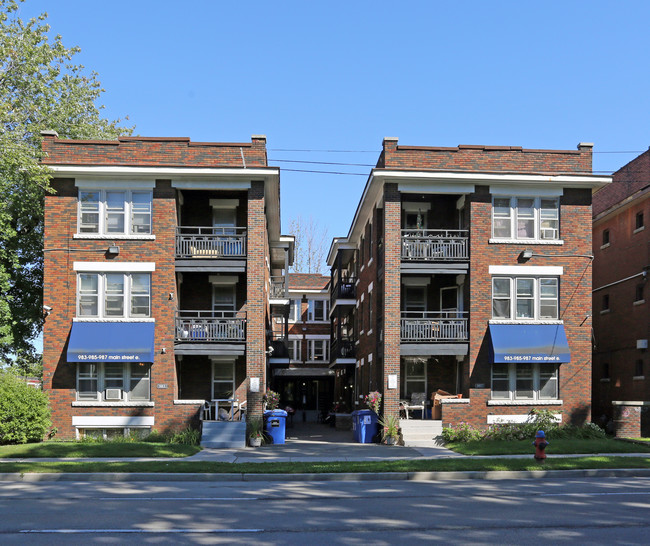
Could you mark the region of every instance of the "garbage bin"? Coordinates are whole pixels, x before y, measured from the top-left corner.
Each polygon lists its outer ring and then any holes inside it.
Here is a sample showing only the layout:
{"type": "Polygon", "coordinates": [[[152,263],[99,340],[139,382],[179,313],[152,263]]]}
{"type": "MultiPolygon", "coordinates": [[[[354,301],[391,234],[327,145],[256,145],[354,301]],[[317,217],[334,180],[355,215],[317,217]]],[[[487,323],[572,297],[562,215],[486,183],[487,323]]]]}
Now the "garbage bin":
{"type": "Polygon", "coordinates": [[[371,410],[366,409],[357,411],[357,418],[355,421],[357,425],[357,431],[355,438],[358,443],[373,443],[374,438],[378,432],[378,417],[376,413],[371,410]]]}
{"type": "Polygon", "coordinates": [[[271,439],[273,444],[285,444],[286,424],[287,412],[283,410],[275,410],[267,410],[264,412],[265,428],[266,433],[271,439]]]}

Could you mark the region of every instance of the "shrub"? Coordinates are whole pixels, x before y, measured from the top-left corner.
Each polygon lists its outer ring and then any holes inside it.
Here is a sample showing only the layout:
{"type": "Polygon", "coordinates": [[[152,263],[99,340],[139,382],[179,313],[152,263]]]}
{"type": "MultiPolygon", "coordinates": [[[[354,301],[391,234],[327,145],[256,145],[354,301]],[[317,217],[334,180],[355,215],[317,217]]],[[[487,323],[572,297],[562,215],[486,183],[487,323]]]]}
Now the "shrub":
{"type": "Polygon", "coordinates": [[[447,427],[443,428],[442,435],[444,442],[467,442],[482,439],[483,435],[482,431],[472,428],[468,423],[461,423],[455,427],[447,427]]]}
{"type": "Polygon", "coordinates": [[[144,438],[135,440],[156,443],[163,443],[187,445],[199,445],[201,436],[200,430],[189,427],[180,431],[161,433],[154,430],[144,438]]]}
{"type": "Polygon", "coordinates": [[[29,386],[19,378],[9,373],[0,373],[0,444],[21,444],[42,441],[47,431],[51,425],[49,404],[47,395],[40,390],[29,386]]]}

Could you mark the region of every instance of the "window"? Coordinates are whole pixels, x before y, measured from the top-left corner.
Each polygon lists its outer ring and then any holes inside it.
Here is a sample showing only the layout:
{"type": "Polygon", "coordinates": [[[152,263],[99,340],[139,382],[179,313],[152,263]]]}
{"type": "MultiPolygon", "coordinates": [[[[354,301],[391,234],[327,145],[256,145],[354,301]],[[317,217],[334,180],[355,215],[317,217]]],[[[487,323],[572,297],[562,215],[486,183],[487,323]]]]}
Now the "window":
{"type": "Polygon", "coordinates": [[[77,317],[114,318],[147,318],[151,316],[151,277],[149,273],[78,273],[77,290],[77,317]]]}
{"type": "Polygon", "coordinates": [[[554,400],[558,398],[558,365],[549,363],[494,363],[492,367],[492,381],[491,398],[498,400],[554,400]]]}
{"type": "Polygon", "coordinates": [[[302,345],[301,340],[288,340],[288,349],[289,357],[290,361],[302,361],[302,345]]]}
{"type": "Polygon", "coordinates": [[[213,285],[213,311],[218,314],[215,316],[227,316],[223,314],[225,313],[229,315],[236,310],[235,297],[235,285],[213,285]]]}
{"type": "Polygon", "coordinates": [[[94,364],[80,363],[77,367],[77,400],[98,401],[150,401],[150,364],[132,363],[98,363],[94,364]]]}
{"type": "Polygon", "coordinates": [[[639,211],[636,215],[635,222],[635,230],[639,230],[644,227],[644,213],[639,211]]]}
{"type": "Polygon", "coordinates": [[[212,399],[229,399],[233,398],[235,390],[235,363],[232,361],[213,361],[212,392],[212,399]]]}
{"type": "Polygon", "coordinates": [[[327,321],[327,300],[308,300],[308,321],[327,321]]]}
{"type": "Polygon", "coordinates": [[[409,359],[405,360],[404,369],[405,376],[404,381],[404,397],[410,399],[412,394],[415,393],[427,392],[426,383],[426,359],[416,358],[418,359],[409,359]]]}
{"type": "Polygon", "coordinates": [[[368,292],[368,301],[367,305],[368,309],[368,326],[369,334],[373,329],[373,324],[372,319],[373,321],[372,300],[372,292],[368,292]]]}
{"type": "Polygon", "coordinates": [[[152,218],[152,191],[114,190],[79,190],[78,221],[78,233],[82,234],[117,235],[134,235],[151,234],[152,218]]]}
{"type": "Polygon", "coordinates": [[[524,197],[494,197],[493,204],[493,237],[499,239],[524,239],[559,240],[559,202],[557,198],[524,197]]]}
{"type": "Polygon", "coordinates": [[[644,375],[643,370],[643,360],[639,359],[635,361],[635,369],[634,376],[637,377],[641,377],[644,375]]]}
{"type": "Polygon", "coordinates": [[[288,317],[289,322],[299,322],[301,319],[301,299],[291,299],[290,302],[289,319],[288,317]]]}
{"type": "Polygon", "coordinates": [[[558,304],[559,282],[557,277],[493,277],[492,284],[492,306],[494,319],[517,320],[553,320],[558,319],[558,304]]]}
{"type": "Polygon", "coordinates": [[[308,348],[309,352],[308,356],[308,360],[313,361],[329,361],[329,340],[308,340],[308,348]]]}
{"type": "Polygon", "coordinates": [[[606,294],[602,296],[602,305],[601,310],[603,311],[607,311],[610,309],[609,296],[610,295],[606,294]]]}
{"type": "Polygon", "coordinates": [[[641,283],[636,285],[635,290],[635,302],[640,302],[644,301],[644,285],[645,284],[641,283]]]}
{"type": "Polygon", "coordinates": [[[610,377],[610,370],[609,363],[603,363],[602,366],[602,379],[607,379],[607,381],[610,377]]]}
{"type": "Polygon", "coordinates": [[[602,245],[609,245],[610,243],[610,231],[609,229],[605,229],[602,233],[602,245]]]}

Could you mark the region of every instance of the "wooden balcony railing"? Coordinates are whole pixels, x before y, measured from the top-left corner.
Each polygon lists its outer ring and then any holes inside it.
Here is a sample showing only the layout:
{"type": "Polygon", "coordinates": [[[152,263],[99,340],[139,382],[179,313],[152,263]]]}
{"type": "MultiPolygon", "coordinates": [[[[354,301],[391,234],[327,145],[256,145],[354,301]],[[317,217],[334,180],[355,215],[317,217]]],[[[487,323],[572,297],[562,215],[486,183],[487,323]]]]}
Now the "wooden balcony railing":
{"type": "Polygon", "coordinates": [[[176,331],[175,340],[181,342],[200,342],[204,343],[223,342],[246,342],[246,319],[241,314],[234,311],[180,311],[176,318],[176,331]]]}
{"type": "Polygon", "coordinates": [[[439,312],[402,312],[401,319],[401,342],[405,343],[420,342],[445,342],[464,341],[468,340],[467,313],[454,311],[441,311],[439,312]]]}
{"type": "Polygon", "coordinates": [[[330,309],[333,309],[336,299],[347,299],[354,300],[356,297],[356,277],[351,276],[347,277],[342,277],[339,282],[338,278],[330,293],[330,309]]]}
{"type": "Polygon", "coordinates": [[[238,227],[205,227],[184,226],[176,228],[176,258],[237,258],[246,257],[247,253],[246,242],[246,228],[238,227]]]}
{"type": "Polygon", "coordinates": [[[407,261],[463,261],[469,259],[468,244],[468,230],[443,230],[403,229],[402,234],[402,246],[401,259],[407,261]]]}

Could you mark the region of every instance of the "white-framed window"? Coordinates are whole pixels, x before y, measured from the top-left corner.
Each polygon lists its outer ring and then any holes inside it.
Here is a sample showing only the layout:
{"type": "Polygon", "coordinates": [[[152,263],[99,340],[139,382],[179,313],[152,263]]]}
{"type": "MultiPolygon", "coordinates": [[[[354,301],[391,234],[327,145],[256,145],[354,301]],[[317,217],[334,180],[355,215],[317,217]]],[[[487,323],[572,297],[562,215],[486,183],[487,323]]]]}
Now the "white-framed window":
{"type": "Polygon", "coordinates": [[[212,306],[214,312],[221,313],[230,313],[236,310],[236,302],[235,285],[221,285],[213,284],[212,301],[212,306]]]}
{"type": "Polygon", "coordinates": [[[301,299],[291,299],[290,302],[289,318],[288,319],[289,322],[299,322],[301,319],[301,299]]]}
{"type": "Polygon", "coordinates": [[[115,189],[80,189],[78,201],[78,234],[117,235],[146,235],[152,233],[152,191],[147,191],[115,189]]]}
{"type": "Polygon", "coordinates": [[[308,361],[317,361],[324,362],[329,361],[329,340],[308,340],[308,361]]]}
{"type": "Polygon", "coordinates": [[[493,363],[492,368],[492,377],[491,398],[497,400],[557,400],[559,396],[558,385],[559,365],[554,363],[493,363]]]}
{"type": "Polygon", "coordinates": [[[327,300],[308,300],[308,321],[313,321],[322,322],[327,321],[327,310],[328,304],[327,300]]]}
{"type": "Polygon", "coordinates": [[[77,401],[104,401],[109,402],[132,401],[150,401],[150,365],[141,363],[78,363],[77,368],[77,401]]]}
{"type": "Polygon", "coordinates": [[[493,200],[492,231],[492,237],[496,239],[541,240],[559,240],[559,199],[555,197],[524,197],[494,196],[493,200]]]}
{"type": "Polygon", "coordinates": [[[558,320],[559,282],[558,277],[492,277],[492,318],[510,320],[558,320]]]}
{"type": "Polygon", "coordinates": [[[302,344],[301,340],[288,340],[287,345],[289,356],[290,361],[296,361],[294,362],[302,361],[302,344]]]}
{"type": "Polygon", "coordinates": [[[78,272],[77,277],[77,317],[100,318],[151,318],[151,273],[133,273],[111,272],[100,273],[94,272],[78,272]]]}
{"type": "Polygon", "coordinates": [[[409,399],[413,393],[427,393],[426,383],[427,385],[426,374],[426,360],[422,358],[409,358],[404,361],[404,397],[409,399]]]}
{"type": "Polygon", "coordinates": [[[234,398],[235,388],[235,361],[223,361],[213,360],[212,365],[212,399],[230,399],[234,398]]]}

